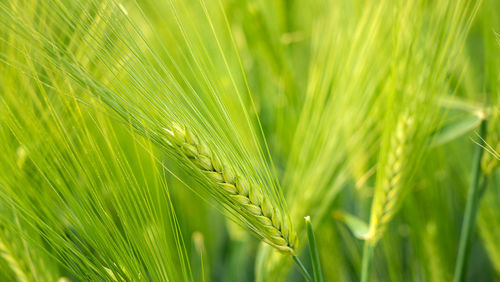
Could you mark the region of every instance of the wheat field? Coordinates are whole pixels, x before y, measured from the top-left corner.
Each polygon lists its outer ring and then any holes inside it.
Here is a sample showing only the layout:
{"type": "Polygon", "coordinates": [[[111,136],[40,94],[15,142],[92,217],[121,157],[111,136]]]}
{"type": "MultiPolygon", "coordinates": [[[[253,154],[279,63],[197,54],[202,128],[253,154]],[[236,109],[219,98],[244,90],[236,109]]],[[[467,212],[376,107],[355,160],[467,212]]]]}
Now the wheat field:
{"type": "Polygon", "coordinates": [[[500,281],[500,0],[310,0],[0,0],[0,281],[220,281],[224,282],[339,281],[500,281]]]}

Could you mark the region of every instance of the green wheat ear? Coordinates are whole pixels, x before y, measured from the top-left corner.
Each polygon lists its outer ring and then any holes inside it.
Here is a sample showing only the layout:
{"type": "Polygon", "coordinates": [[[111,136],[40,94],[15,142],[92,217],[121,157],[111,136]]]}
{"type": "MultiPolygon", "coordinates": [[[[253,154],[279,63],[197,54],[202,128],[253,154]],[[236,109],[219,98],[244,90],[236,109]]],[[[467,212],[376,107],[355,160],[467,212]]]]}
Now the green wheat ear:
{"type": "Polygon", "coordinates": [[[244,176],[237,173],[222,159],[193,133],[177,124],[173,124],[172,129],[166,131],[172,136],[175,143],[185,157],[198,169],[203,173],[214,186],[220,188],[220,192],[226,197],[239,213],[243,213],[244,217],[249,220],[251,229],[255,231],[264,241],[284,253],[294,254],[294,247],[296,244],[296,235],[287,219],[282,214],[279,209],[273,206],[272,201],[264,194],[262,189],[244,176]]]}
{"type": "Polygon", "coordinates": [[[390,222],[397,210],[397,205],[399,204],[407,176],[405,172],[405,168],[411,148],[409,141],[412,137],[413,133],[413,119],[407,113],[403,113],[398,120],[395,131],[390,140],[391,148],[388,155],[384,176],[381,182],[377,187],[371,219],[369,233],[367,237],[369,242],[374,245],[378,242],[383,235],[388,224],[390,222]]]}

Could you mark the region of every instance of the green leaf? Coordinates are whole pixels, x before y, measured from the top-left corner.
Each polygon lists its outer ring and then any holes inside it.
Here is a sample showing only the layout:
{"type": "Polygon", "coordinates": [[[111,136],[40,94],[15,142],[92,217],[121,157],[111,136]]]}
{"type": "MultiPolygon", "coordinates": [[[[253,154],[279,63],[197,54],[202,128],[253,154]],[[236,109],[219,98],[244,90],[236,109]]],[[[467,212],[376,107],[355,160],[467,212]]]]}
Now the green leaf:
{"type": "Polygon", "coordinates": [[[466,101],[456,97],[446,97],[439,99],[439,105],[445,109],[456,110],[468,112],[472,114],[472,113],[477,112],[481,110],[481,106],[468,101],[466,101]]]}
{"type": "Polygon", "coordinates": [[[455,139],[469,132],[478,126],[483,119],[484,115],[480,112],[475,112],[449,122],[444,124],[431,138],[431,142],[429,143],[429,147],[433,147],[437,146],[442,145],[455,139]]]}
{"type": "Polygon", "coordinates": [[[334,217],[339,220],[346,224],[349,229],[357,239],[365,240],[367,237],[369,230],[368,224],[361,219],[355,216],[345,212],[339,211],[335,211],[333,214],[334,217]]]}
{"type": "Polygon", "coordinates": [[[321,265],[317,246],[315,237],[314,232],[310,218],[310,216],[306,216],[305,219],[308,238],[311,256],[311,260],[313,267],[314,282],[322,282],[324,281],[321,269],[321,265]]]}

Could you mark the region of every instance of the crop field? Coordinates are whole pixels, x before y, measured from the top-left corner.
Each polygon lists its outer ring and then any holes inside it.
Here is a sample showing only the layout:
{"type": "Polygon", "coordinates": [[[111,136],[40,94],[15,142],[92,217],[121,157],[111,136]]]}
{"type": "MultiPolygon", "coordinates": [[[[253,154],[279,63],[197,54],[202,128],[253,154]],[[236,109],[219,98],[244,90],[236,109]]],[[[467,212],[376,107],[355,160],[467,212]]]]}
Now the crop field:
{"type": "Polygon", "coordinates": [[[500,282],[500,0],[35,0],[0,0],[0,282],[139,281],[265,282],[406,281],[500,282]]]}

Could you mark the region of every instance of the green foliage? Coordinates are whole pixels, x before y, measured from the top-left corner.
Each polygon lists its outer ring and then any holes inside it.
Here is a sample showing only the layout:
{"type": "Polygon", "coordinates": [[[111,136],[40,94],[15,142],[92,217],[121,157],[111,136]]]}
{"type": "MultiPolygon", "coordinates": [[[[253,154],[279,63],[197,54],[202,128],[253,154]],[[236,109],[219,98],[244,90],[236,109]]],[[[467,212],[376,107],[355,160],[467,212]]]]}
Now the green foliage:
{"type": "Polygon", "coordinates": [[[500,1],[491,0],[383,1],[349,0],[291,1],[275,0],[81,0],[0,0],[0,281],[301,281],[305,280],[294,260],[318,280],[333,281],[451,281],[457,257],[464,260],[464,280],[493,281],[500,279],[500,165],[500,1]],[[467,187],[473,177],[479,181],[473,202],[467,195],[467,187]],[[485,151],[480,166],[472,157],[481,145],[485,151]],[[460,234],[464,218],[469,218],[470,235],[460,234]],[[485,140],[478,133],[478,126],[487,121],[485,140]],[[477,205],[477,217],[466,208],[468,202],[477,205]],[[457,254],[459,242],[463,242],[464,255],[457,254]],[[313,223],[302,220],[309,214],[313,223]]]}

